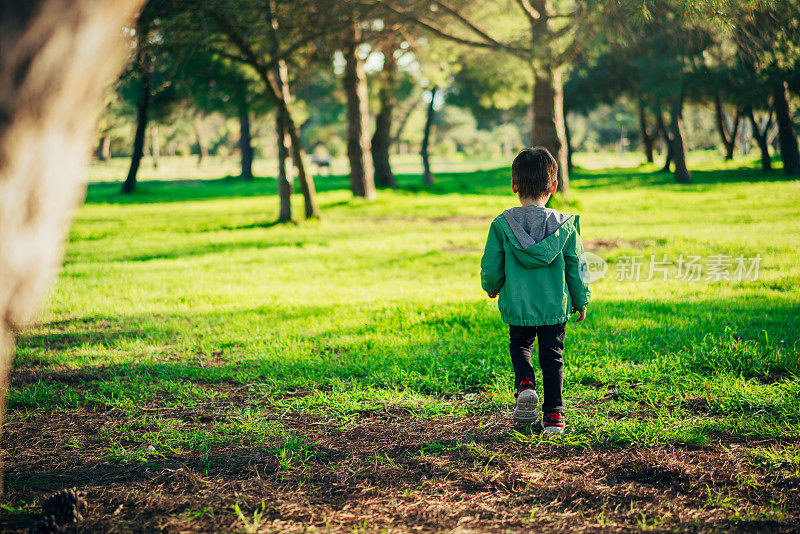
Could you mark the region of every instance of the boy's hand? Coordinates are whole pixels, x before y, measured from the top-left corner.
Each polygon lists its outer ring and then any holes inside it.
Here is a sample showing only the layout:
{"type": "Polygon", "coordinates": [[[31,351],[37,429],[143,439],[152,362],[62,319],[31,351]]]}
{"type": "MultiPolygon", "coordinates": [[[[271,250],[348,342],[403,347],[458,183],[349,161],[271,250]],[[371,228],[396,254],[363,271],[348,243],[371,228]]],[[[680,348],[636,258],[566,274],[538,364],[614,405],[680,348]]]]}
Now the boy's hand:
{"type": "Polygon", "coordinates": [[[487,291],[487,296],[491,299],[492,299],[496,298],[499,294],[499,292],[497,293],[488,293],[487,291]]]}
{"type": "Polygon", "coordinates": [[[572,312],[573,313],[579,313],[579,315],[576,319],[576,322],[580,322],[584,320],[586,316],[586,308],[579,310],[573,307],[572,312]]]}

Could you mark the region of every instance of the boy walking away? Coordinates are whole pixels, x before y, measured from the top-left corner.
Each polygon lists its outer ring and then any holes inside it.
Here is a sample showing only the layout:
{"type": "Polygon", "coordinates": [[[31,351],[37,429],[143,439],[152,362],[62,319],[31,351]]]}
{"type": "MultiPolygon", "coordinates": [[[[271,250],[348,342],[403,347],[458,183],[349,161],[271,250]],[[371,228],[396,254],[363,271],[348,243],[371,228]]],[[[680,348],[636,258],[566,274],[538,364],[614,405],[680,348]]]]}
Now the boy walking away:
{"type": "Polygon", "coordinates": [[[566,324],[572,313],[579,313],[577,322],[584,320],[591,293],[580,275],[586,272],[586,264],[577,215],[567,215],[544,206],[557,188],[557,163],[545,148],[536,147],[522,150],[512,164],[512,191],[518,195],[521,206],[506,210],[492,222],[481,263],[481,285],[491,299],[499,296],[499,307],[502,320],[509,325],[510,337],[509,347],[515,376],[516,402],[513,418],[518,424],[528,424],[538,420],[538,398],[535,388],[535,374],[532,362],[532,347],[537,336],[544,394],[542,428],[549,433],[561,433],[565,427],[562,396],[564,363],[563,358],[566,324]]]}

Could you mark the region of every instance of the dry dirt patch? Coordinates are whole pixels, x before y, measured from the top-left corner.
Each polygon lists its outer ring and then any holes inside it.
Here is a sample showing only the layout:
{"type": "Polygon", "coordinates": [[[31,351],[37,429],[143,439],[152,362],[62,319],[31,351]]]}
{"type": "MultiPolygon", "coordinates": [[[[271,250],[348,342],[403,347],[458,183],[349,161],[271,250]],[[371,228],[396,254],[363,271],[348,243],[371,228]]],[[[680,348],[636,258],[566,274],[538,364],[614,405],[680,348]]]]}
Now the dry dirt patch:
{"type": "MultiPolygon", "coordinates": [[[[261,532],[306,532],[312,527],[321,532],[387,531],[392,532],[523,532],[540,530],[550,532],[632,532],[644,529],[659,531],[797,531],[800,527],[799,478],[790,474],[764,471],[746,460],[746,444],[703,447],[662,446],[643,448],[585,450],[532,442],[516,434],[504,414],[492,414],[424,419],[401,411],[366,413],[343,424],[319,414],[274,413],[300,449],[281,458],[281,440],[270,446],[255,446],[246,439],[202,453],[180,450],[154,462],[108,463],[108,443],[101,429],[112,429],[127,422],[121,411],[36,411],[17,415],[4,428],[2,445],[7,476],[3,503],[21,509],[23,513],[0,513],[0,531],[23,532],[37,519],[37,508],[22,503],[38,503],[50,492],[73,485],[86,491],[90,508],[84,521],[69,528],[75,532],[197,532],[244,531],[245,523],[233,510],[237,502],[245,520],[252,525],[255,514],[262,514],[261,532]]],[[[187,409],[170,415],[201,428],[225,414],[191,414],[187,409]]]]}

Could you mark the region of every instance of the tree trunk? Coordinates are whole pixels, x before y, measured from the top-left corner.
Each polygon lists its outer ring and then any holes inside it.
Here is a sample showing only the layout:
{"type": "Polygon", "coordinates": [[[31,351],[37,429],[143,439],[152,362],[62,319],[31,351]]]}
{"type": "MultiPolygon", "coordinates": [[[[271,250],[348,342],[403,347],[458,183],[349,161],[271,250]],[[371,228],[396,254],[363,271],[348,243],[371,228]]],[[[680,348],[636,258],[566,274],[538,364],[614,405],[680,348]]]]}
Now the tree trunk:
{"type": "Polygon", "coordinates": [[[771,109],[763,130],[756,119],[753,112],[752,108],[748,107],[744,113],[750,122],[753,131],[753,135],[757,142],[761,153],[761,159],[762,171],[767,173],[772,171],[771,160],[769,153],[768,132],[771,126],[772,120],[772,111],[771,109]]]}
{"type": "Polygon", "coordinates": [[[124,56],[122,28],[129,25],[142,0],[118,0],[114,2],[99,2],[95,0],[29,0],[25,2],[0,2],[0,180],[0,424],[4,417],[9,373],[13,356],[13,333],[24,326],[34,315],[47,292],[62,258],[64,242],[71,223],[71,213],[83,197],[86,168],[95,134],[96,119],[102,107],[102,98],[108,85],[117,74],[124,56]]]}
{"type": "MultiPolygon", "coordinates": [[[[288,83],[288,72],[284,60],[279,61],[274,73],[274,78],[247,46],[240,42],[238,47],[248,55],[250,61],[267,87],[268,94],[275,104],[280,115],[278,122],[283,127],[284,135],[279,135],[279,139],[285,139],[288,134],[291,151],[291,155],[299,179],[304,200],[305,215],[307,219],[321,217],[316,201],[316,192],[313,178],[306,173],[307,168],[298,130],[293,118],[291,96],[288,83]]],[[[274,15],[275,11],[275,0],[270,0],[267,4],[267,21],[270,26],[271,45],[273,50],[279,53],[280,45],[277,19],[274,15]]],[[[284,174],[290,186],[289,175],[290,166],[286,165],[284,174]]],[[[229,34],[234,40],[238,37],[228,30],[229,34]]],[[[281,204],[281,214],[288,207],[281,204]]],[[[220,22],[224,21],[218,18],[220,22]]]]}
{"type": "Polygon", "coordinates": [[[738,132],[741,115],[737,113],[733,126],[729,128],[728,119],[724,110],[719,93],[715,93],[714,99],[715,109],[715,114],[717,126],[725,151],[725,160],[732,160],[735,149],[736,139],[738,132]]]}
{"type": "Polygon", "coordinates": [[[368,128],[368,103],[367,84],[363,61],[358,54],[358,49],[361,42],[361,32],[357,21],[353,21],[349,31],[348,39],[343,51],[346,62],[344,77],[344,83],[347,100],[348,140],[347,149],[350,168],[350,183],[352,194],[372,201],[376,196],[371,155],[367,134],[368,128]]]}
{"type": "Polygon", "coordinates": [[[798,145],[787,97],[787,88],[785,82],[778,82],[773,87],[774,108],[776,115],[776,120],[778,127],[778,137],[781,155],[784,167],[784,172],[789,175],[800,174],[800,154],[798,151],[798,145]]]}
{"type": "Polygon", "coordinates": [[[673,160],[674,149],[673,144],[673,135],[670,129],[667,128],[664,119],[662,111],[659,108],[657,116],[658,128],[662,133],[666,151],[665,162],[663,168],[658,172],[670,172],[671,164],[673,160]]]}
{"type": "Polygon", "coordinates": [[[283,115],[279,109],[276,109],[276,130],[278,161],[278,191],[280,207],[279,222],[288,222],[292,220],[291,203],[291,197],[293,190],[292,162],[289,148],[291,144],[285,124],[283,115]]]}
{"type": "Polygon", "coordinates": [[[96,158],[101,161],[107,161],[110,157],[110,147],[111,137],[108,132],[104,132],[101,136],[95,154],[96,158]]]}
{"type": "Polygon", "coordinates": [[[137,106],[137,124],[135,132],[134,142],[128,174],[121,188],[121,193],[128,194],[133,192],[136,186],[138,170],[143,156],[146,130],[148,118],[148,110],[151,93],[150,84],[150,72],[148,67],[143,65],[140,69],[142,81],[140,96],[137,106]]]}
{"type": "Polygon", "coordinates": [[[573,149],[570,132],[569,125],[567,118],[567,114],[565,112],[564,121],[564,126],[565,136],[567,147],[567,167],[568,173],[572,174],[571,173],[573,169],[573,149]]]}
{"type": "Polygon", "coordinates": [[[671,103],[671,114],[670,128],[672,136],[672,152],[675,165],[674,177],[677,182],[682,183],[689,183],[691,180],[691,173],[688,169],[686,162],[686,149],[684,137],[682,110],[683,101],[682,96],[676,96],[671,103]]]}
{"type": "Polygon", "coordinates": [[[198,145],[198,159],[197,163],[199,167],[202,164],[208,156],[208,151],[207,142],[203,131],[202,130],[202,125],[200,119],[195,119],[193,122],[193,127],[196,137],[196,141],[198,145]]]}
{"type": "Polygon", "coordinates": [[[566,198],[569,191],[569,178],[567,156],[567,146],[564,121],[562,68],[544,64],[536,70],[534,83],[532,144],[546,148],[558,162],[559,170],[559,183],[558,188],[566,198]]]}
{"type": "Polygon", "coordinates": [[[424,183],[428,185],[433,185],[435,182],[434,176],[431,171],[429,160],[429,150],[430,134],[434,116],[434,104],[436,95],[438,91],[438,86],[433,86],[430,90],[430,101],[428,106],[423,138],[420,152],[424,169],[423,176],[424,183]]]}
{"type": "Polygon", "coordinates": [[[645,110],[645,106],[642,100],[639,98],[638,109],[640,131],[644,152],[648,163],[654,163],[654,144],[657,133],[657,129],[654,133],[649,124],[648,124],[645,110]]]}
{"type": "MultiPolygon", "coordinates": [[[[281,106],[276,106],[276,136],[278,171],[277,183],[279,202],[279,222],[285,223],[292,221],[291,198],[293,191],[293,173],[290,147],[291,141],[286,124],[285,112],[281,106]]],[[[280,61],[272,72],[281,97],[286,103],[290,97],[288,84],[288,71],[285,61],[280,61]]],[[[271,53],[276,57],[280,52],[280,44],[277,21],[272,15],[274,11],[274,2],[270,1],[267,17],[270,24],[270,41],[271,53]]]]}
{"type": "Polygon", "coordinates": [[[251,137],[251,133],[249,109],[244,99],[240,105],[240,137],[239,141],[241,161],[241,170],[240,177],[244,180],[253,180],[253,175],[252,171],[253,151],[251,137]]]}
{"type": "Polygon", "coordinates": [[[423,99],[417,98],[412,99],[412,103],[405,114],[403,116],[394,135],[391,138],[390,144],[400,143],[400,138],[407,124],[409,119],[414,111],[419,105],[423,99]]]}
{"type": "Polygon", "coordinates": [[[381,84],[378,94],[378,99],[380,103],[380,109],[376,117],[376,127],[371,142],[372,157],[375,171],[375,182],[383,187],[398,188],[391,167],[389,157],[389,151],[391,144],[391,130],[393,114],[396,101],[395,93],[397,84],[397,61],[393,54],[394,50],[393,46],[388,45],[383,48],[384,63],[381,75],[381,84]]]}
{"type": "Polygon", "coordinates": [[[157,123],[152,123],[150,127],[150,140],[151,138],[150,147],[151,155],[154,168],[158,168],[160,152],[159,136],[157,123]]]}

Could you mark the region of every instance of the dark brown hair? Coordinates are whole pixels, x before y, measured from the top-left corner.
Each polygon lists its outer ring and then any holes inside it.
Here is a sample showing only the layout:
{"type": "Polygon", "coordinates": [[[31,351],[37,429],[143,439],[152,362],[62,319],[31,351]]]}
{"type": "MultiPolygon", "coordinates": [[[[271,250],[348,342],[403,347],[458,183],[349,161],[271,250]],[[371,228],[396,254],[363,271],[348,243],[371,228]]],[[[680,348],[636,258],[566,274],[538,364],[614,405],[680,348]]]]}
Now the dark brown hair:
{"type": "Polygon", "coordinates": [[[532,147],[521,150],[514,160],[511,167],[512,178],[518,189],[520,197],[525,198],[536,199],[546,194],[552,185],[557,180],[558,172],[558,166],[554,158],[545,147],[532,147]]]}

